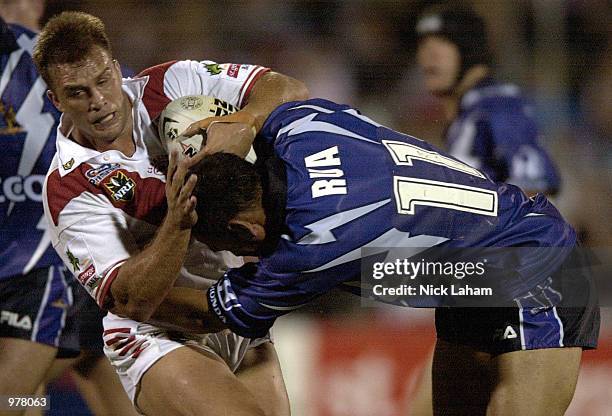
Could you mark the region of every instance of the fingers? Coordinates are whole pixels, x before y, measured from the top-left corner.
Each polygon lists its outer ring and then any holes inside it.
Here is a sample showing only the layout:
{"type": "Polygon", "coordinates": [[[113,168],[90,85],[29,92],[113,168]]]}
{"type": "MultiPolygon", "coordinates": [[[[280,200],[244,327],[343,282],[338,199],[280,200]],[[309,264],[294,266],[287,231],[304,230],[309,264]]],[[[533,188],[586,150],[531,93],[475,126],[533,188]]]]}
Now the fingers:
{"type": "MultiPolygon", "coordinates": [[[[167,198],[178,199],[185,188],[185,179],[189,171],[190,165],[188,158],[179,160],[178,153],[179,152],[173,151],[170,156],[170,160],[167,178],[167,198]]],[[[194,182],[191,188],[190,192],[194,190],[195,182],[194,182]]],[[[196,181],[196,176],[192,175],[194,181],[196,181]]]]}
{"type": "Polygon", "coordinates": [[[197,183],[197,177],[195,174],[191,174],[189,178],[182,188],[181,188],[178,200],[179,200],[179,203],[188,205],[191,201],[190,200],[192,195],[191,195],[197,183]]]}
{"type": "Polygon", "coordinates": [[[169,187],[172,183],[172,179],[176,170],[178,157],[178,151],[173,149],[170,153],[169,158],[169,162],[167,174],[167,184],[169,187]]]}
{"type": "Polygon", "coordinates": [[[192,123],[183,133],[182,131],[181,136],[190,137],[196,134],[201,134],[205,133],[210,124],[221,117],[211,117],[192,123]]]}
{"type": "Polygon", "coordinates": [[[228,115],[222,116],[210,117],[193,123],[180,135],[190,137],[196,134],[201,134],[207,130],[213,123],[218,122],[231,123],[238,122],[247,124],[251,126],[255,129],[256,121],[255,117],[247,111],[242,110],[228,115]]]}

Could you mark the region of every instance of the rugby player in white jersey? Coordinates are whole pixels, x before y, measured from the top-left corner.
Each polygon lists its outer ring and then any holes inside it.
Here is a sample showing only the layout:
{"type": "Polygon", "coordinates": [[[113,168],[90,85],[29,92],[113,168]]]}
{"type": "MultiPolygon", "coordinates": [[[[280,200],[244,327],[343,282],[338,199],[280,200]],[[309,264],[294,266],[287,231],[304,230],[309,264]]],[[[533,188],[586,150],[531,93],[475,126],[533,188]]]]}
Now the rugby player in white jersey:
{"type": "MultiPolygon", "coordinates": [[[[114,60],[103,23],[93,15],[70,12],[54,17],[44,28],[33,54],[42,77],[48,82],[50,100],[64,114],[58,131],[57,153],[48,174],[44,192],[45,212],[50,224],[53,245],[66,264],[100,307],[110,311],[104,321],[105,352],[117,371],[130,398],[142,413],[152,415],[289,415],[288,401],[277,357],[268,337],[251,341],[227,332],[197,337],[192,333],[211,326],[200,317],[180,313],[191,302],[205,303],[202,291],[211,283],[204,278],[218,278],[224,269],[242,261],[228,253],[213,253],[204,246],[191,244],[191,226],[196,222],[195,199],[191,194],[196,176],[186,177],[190,162],[171,155],[167,174],[159,170],[154,161],[166,157],[154,123],[166,104],[177,97],[188,95],[211,95],[240,108],[229,123],[217,123],[209,127],[205,151],[225,150],[245,156],[255,135],[271,111],[283,102],[305,98],[308,93],[303,83],[258,66],[189,61],[168,62],[146,70],[138,77],[122,80],[119,64],[114,60]]],[[[208,122],[194,125],[195,131],[208,122]]]]}

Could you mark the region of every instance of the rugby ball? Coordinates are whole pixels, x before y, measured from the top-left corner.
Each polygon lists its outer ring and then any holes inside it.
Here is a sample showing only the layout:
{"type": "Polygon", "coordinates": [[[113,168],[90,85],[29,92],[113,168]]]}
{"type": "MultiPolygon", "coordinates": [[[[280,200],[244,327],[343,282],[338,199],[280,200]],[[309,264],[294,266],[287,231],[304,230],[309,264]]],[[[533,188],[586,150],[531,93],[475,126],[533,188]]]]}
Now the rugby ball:
{"type": "MultiPolygon", "coordinates": [[[[222,116],[237,112],[238,108],[220,99],[214,97],[202,95],[191,95],[178,98],[170,102],[162,112],[159,119],[158,128],[159,136],[166,150],[169,155],[172,149],[178,149],[180,154],[191,157],[195,155],[205,144],[206,140],[205,135],[200,134],[189,137],[180,136],[192,123],[209,117],[222,116]]],[[[256,157],[252,147],[245,159],[253,164],[256,157]]]]}

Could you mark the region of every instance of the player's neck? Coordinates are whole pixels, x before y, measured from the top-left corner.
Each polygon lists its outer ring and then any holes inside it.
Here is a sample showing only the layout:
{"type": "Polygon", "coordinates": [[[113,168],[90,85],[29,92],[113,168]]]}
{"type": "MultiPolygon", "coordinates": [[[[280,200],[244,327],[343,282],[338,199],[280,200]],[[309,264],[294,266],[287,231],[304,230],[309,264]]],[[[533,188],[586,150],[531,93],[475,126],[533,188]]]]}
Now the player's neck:
{"type": "Polygon", "coordinates": [[[455,119],[458,113],[461,100],[464,94],[480,82],[490,74],[490,68],[484,65],[477,65],[467,70],[464,76],[458,84],[453,93],[442,98],[446,119],[450,122],[455,119]]]}

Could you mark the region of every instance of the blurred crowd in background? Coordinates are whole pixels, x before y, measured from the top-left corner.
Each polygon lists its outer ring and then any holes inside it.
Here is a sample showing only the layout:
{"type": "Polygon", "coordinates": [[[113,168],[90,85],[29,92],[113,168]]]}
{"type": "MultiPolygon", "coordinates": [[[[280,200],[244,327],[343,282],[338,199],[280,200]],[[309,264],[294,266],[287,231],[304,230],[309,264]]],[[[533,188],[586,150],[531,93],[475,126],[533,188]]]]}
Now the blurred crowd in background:
{"type": "MultiPolygon", "coordinates": [[[[440,145],[445,123],[439,102],[424,90],[415,61],[416,38],[414,28],[417,17],[424,8],[436,2],[413,0],[394,1],[386,0],[317,1],[313,0],[244,0],[240,1],[138,0],[50,0],[46,15],[69,9],[82,10],[100,16],[106,24],[117,57],[122,64],[138,71],[152,65],[174,59],[209,59],[219,62],[258,63],[305,81],[313,95],[355,105],[364,113],[394,128],[440,145]]],[[[519,84],[533,100],[543,136],[541,140],[559,165],[564,184],[554,201],[567,218],[577,227],[585,244],[599,247],[612,245],[612,140],[612,8],[607,0],[474,0],[466,1],[488,22],[488,35],[498,78],[519,84]]]]}

